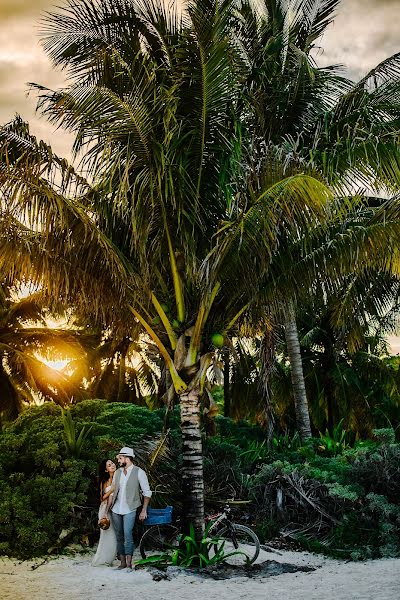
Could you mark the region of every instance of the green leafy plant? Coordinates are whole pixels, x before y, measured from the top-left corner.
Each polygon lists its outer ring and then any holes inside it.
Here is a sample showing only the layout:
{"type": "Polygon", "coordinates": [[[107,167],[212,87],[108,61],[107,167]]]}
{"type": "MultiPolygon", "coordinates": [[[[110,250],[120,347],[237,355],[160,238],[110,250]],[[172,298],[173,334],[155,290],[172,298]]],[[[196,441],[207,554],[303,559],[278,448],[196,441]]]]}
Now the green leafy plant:
{"type": "Polygon", "coordinates": [[[395,430],[391,427],[387,427],[389,428],[373,429],[373,434],[376,440],[381,443],[386,444],[391,444],[395,443],[395,430]]]}
{"type": "Polygon", "coordinates": [[[292,436],[288,433],[281,435],[274,436],[271,442],[271,445],[274,450],[278,452],[296,451],[301,447],[302,443],[301,439],[297,430],[292,436]]]}
{"type": "Polygon", "coordinates": [[[334,427],[332,436],[327,429],[324,435],[319,431],[320,439],[320,443],[318,446],[318,450],[334,456],[341,453],[350,446],[347,433],[343,426],[344,419],[341,419],[339,423],[334,427]]]}
{"type": "Polygon", "coordinates": [[[215,537],[208,537],[209,525],[206,529],[203,537],[198,543],[196,540],[194,526],[190,524],[189,534],[184,536],[179,547],[174,550],[171,558],[173,566],[181,566],[186,567],[197,566],[202,567],[223,562],[224,558],[224,547],[225,541],[215,537]]]}
{"type": "Polygon", "coordinates": [[[240,458],[246,462],[255,463],[266,460],[269,452],[267,447],[265,441],[260,442],[256,440],[252,440],[248,445],[248,448],[240,453],[240,458]]]}
{"type": "Polygon", "coordinates": [[[66,450],[69,456],[76,458],[80,457],[84,443],[92,428],[93,427],[87,424],[83,424],[78,434],[76,425],[69,410],[62,410],[62,420],[64,428],[63,437],[66,450]]]}
{"type": "Polygon", "coordinates": [[[180,536],[178,547],[172,546],[163,553],[159,555],[154,555],[136,562],[136,565],[141,566],[150,565],[160,567],[164,567],[168,565],[186,567],[184,568],[197,567],[203,568],[205,567],[222,563],[228,558],[234,555],[241,554],[241,552],[237,551],[225,554],[224,550],[225,540],[215,536],[208,536],[211,525],[211,522],[206,528],[202,539],[198,542],[196,541],[195,530],[192,523],[189,527],[189,534],[180,536]]]}

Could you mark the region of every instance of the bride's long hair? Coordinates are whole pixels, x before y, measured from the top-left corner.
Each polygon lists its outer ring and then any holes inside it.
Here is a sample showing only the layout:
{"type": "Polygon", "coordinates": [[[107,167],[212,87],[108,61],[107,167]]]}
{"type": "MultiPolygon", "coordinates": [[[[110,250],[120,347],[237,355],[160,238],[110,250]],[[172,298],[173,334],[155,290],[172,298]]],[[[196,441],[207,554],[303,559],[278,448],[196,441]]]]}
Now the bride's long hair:
{"type": "Polygon", "coordinates": [[[108,458],[104,458],[101,462],[99,466],[98,477],[98,489],[100,496],[102,496],[103,488],[103,487],[105,483],[109,478],[109,473],[106,469],[107,462],[112,459],[108,458]]]}

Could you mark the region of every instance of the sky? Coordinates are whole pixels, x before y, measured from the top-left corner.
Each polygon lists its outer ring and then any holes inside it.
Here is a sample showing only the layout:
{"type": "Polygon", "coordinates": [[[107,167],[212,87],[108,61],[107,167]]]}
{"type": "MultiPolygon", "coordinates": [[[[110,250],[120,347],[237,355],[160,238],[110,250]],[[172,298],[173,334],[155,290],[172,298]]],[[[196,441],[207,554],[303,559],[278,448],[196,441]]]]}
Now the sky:
{"type": "MultiPolygon", "coordinates": [[[[63,0],[0,0],[0,124],[8,122],[17,113],[30,122],[32,132],[52,145],[54,151],[69,159],[72,138],[61,131],[57,131],[35,112],[36,102],[34,91],[27,98],[28,82],[35,82],[53,89],[62,86],[64,80],[62,72],[54,70],[41,47],[39,39],[40,19],[43,12],[63,3],[63,0]]],[[[318,57],[318,61],[321,65],[341,63],[347,66],[347,73],[353,78],[358,78],[386,57],[400,51],[400,0],[343,0],[336,19],[324,36],[321,46],[325,49],[318,57]]]]}

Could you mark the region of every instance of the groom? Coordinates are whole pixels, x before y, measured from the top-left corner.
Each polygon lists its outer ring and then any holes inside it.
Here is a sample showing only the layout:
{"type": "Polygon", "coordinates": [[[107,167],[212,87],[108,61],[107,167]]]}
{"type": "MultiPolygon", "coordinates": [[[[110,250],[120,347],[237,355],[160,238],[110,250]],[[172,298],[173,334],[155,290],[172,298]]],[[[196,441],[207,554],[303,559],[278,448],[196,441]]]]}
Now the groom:
{"type": "Polygon", "coordinates": [[[117,456],[117,460],[120,467],[115,473],[113,482],[114,488],[113,499],[111,509],[111,516],[117,539],[117,550],[121,563],[118,569],[126,569],[132,572],[133,536],[133,529],[135,521],[137,509],[141,506],[140,489],[143,495],[143,504],[142,509],[139,515],[139,520],[143,521],[147,516],[147,508],[152,494],[150,490],[147,475],[143,470],[133,464],[134,454],[132,448],[127,447],[123,447],[117,456]]]}

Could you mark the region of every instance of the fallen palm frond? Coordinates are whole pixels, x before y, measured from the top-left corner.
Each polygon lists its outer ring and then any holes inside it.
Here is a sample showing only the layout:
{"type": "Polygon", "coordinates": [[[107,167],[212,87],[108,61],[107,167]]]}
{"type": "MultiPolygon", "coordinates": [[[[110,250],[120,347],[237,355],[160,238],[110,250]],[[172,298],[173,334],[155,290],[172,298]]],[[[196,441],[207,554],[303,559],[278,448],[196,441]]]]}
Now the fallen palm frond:
{"type": "Polygon", "coordinates": [[[321,505],[317,498],[317,496],[314,492],[314,490],[306,489],[306,482],[305,478],[294,471],[291,475],[284,474],[282,477],[295,491],[299,495],[301,499],[308,503],[315,511],[320,513],[320,514],[334,523],[338,523],[338,520],[327,512],[321,505]]]}

